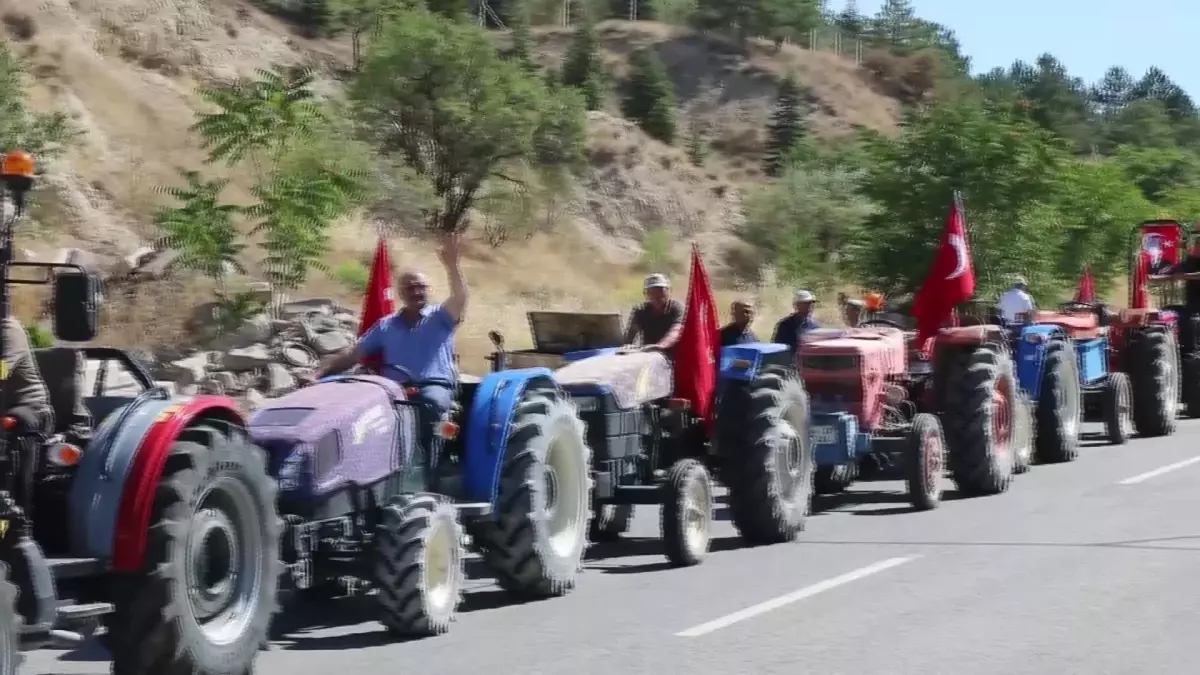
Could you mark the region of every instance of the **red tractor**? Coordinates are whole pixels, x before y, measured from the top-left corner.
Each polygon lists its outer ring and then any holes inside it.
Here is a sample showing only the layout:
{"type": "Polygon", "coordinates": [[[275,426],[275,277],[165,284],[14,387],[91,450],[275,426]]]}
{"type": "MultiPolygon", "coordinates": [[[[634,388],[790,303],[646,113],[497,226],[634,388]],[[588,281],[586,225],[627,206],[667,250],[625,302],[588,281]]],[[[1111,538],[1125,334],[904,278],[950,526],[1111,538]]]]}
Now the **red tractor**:
{"type": "MultiPolygon", "coordinates": [[[[27,352],[24,333],[15,319],[7,319],[0,337],[0,380],[0,562],[0,675],[15,675],[21,650],[77,644],[104,624],[114,675],[239,675],[250,672],[274,614],[280,565],[276,486],[267,471],[264,454],[248,440],[246,425],[233,400],[217,396],[175,397],[152,382],[143,367],[117,349],[61,347],[27,352]],[[17,390],[36,363],[46,383],[50,410],[18,418],[18,411],[32,408],[17,390]]],[[[0,317],[8,317],[12,285],[54,283],[54,334],[66,342],[88,342],[96,337],[100,299],[97,281],[80,266],[12,261],[13,232],[34,179],[34,162],[27,153],[15,152],[4,157],[0,179],[0,317]],[[41,279],[13,278],[17,267],[33,268],[46,275],[41,279]]]]}

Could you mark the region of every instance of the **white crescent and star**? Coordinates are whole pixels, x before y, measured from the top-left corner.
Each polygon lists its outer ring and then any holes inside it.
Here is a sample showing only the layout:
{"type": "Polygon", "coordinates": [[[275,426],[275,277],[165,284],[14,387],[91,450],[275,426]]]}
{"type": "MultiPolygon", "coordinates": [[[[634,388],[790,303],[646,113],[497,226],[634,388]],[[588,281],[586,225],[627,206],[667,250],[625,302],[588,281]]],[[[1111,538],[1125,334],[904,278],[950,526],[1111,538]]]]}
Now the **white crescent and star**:
{"type": "Polygon", "coordinates": [[[946,280],[952,280],[962,276],[967,271],[968,265],[968,257],[965,239],[962,235],[955,234],[951,234],[949,238],[949,243],[955,252],[956,258],[956,267],[952,273],[946,277],[946,280]]]}

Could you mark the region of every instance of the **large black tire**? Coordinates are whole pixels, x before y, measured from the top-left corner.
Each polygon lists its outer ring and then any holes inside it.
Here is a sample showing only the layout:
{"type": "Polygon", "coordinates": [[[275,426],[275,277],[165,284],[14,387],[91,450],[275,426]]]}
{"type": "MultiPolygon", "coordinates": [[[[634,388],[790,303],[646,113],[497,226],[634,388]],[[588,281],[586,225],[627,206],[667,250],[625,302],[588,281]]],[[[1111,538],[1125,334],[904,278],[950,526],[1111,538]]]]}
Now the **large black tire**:
{"type": "Polygon", "coordinates": [[[1142,437],[1168,436],[1175,432],[1180,381],[1179,356],[1173,335],[1166,329],[1136,330],[1130,334],[1126,365],[1131,381],[1133,400],[1132,418],[1135,431],[1142,437]]]}
{"type": "Polygon", "coordinates": [[[585,440],[585,430],[574,406],[561,392],[552,388],[526,391],[513,416],[502,466],[496,513],[472,532],[500,586],[521,597],[538,598],[564,595],[575,586],[587,542],[592,486],[590,473],[591,451],[585,440]]]}
{"type": "Polygon", "coordinates": [[[814,474],[814,494],[819,495],[835,495],[846,491],[859,476],[859,467],[857,461],[847,464],[817,467],[814,474]]]}
{"type": "Polygon", "coordinates": [[[662,485],[663,499],[660,528],[665,555],[670,563],[677,567],[692,566],[701,562],[709,550],[713,505],[713,481],[704,465],[696,459],[687,458],[679,460],[671,466],[662,485]]]}
{"type": "Polygon", "coordinates": [[[1182,385],[1181,390],[1185,413],[1190,418],[1200,418],[1200,353],[1189,353],[1183,356],[1181,370],[1182,385]]]}
{"type": "Polygon", "coordinates": [[[19,638],[22,619],[17,610],[16,603],[18,591],[15,585],[9,581],[9,571],[7,565],[0,563],[0,675],[15,675],[22,660],[19,650],[19,638]]]}
{"type": "Polygon", "coordinates": [[[376,536],[375,582],[378,589],[377,599],[381,610],[381,622],[394,636],[421,637],[443,634],[448,631],[462,598],[465,554],[462,548],[462,533],[454,506],[444,498],[432,494],[418,493],[394,498],[382,508],[380,523],[376,536]]]}
{"type": "Polygon", "coordinates": [[[937,395],[943,406],[941,418],[947,446],[951,474],[959,492],[965,496],[995,495],[1007,491],[1012,479],[1014,463],[1011,451],[995,438],[993,432],[996,413],[1006,415],[1011,424],[1019,391],[1013,372],[1012,360],[1008,350],[998,344],[948,348],[943,357],[952,360],[944,365],[947,375],[938,382],[948,390],[937,395]],[[999,391],[1004,393],[1011,405],[1007,411],[997,411],[993,401],[999,391]]]}
{"type": "Polygon", "coordinates": [[[1108,375],[1104,389],[1101,394],[1103,403],[1103,417],[1109,442],[1114,445],[1123,445],[1127,443],[1133,429],[1132,416],[1132,392],[1130,379],[1126,373],[1114,372],[1108,375]]]}
{"type": "Polygon", "coordinates": [[[791,370],[769,369],[742,390],[731,390],[724,394],[718,416],[719,451],[724,459],[729,506],[733,523],[743,539],[751,545],[782,543],[793,540],[803,528],[811,508],[814,473],[814,455],[810,436],[808,395],[798,375],[791,370]]]}
{"type": "Polygon", "coordinates": [[[593,542],[612,542],[617,540],[628,531],[635,511],[634,505],[628,504],[593,504],[593,511],[592,518],[589,528],[589,540],[593,542]]]}
{"type": "Polygon", "coordinates": [[[281,566],[279,544],[282,523],[275,508],[276,486],[265,469],[265,454],[250,442],[241,430],[229,427],[195,426],[185,430],[171,448],[155,498],[143,573],[113,595],[115,611],[108,625],[113,675],[188,675],[203,674],[240,675],[251,672],[255,656],[265,642],[276,605],[281,566]],[[195,595],[188,576],[209,576],[195,595]],[[202,557],[188,547],[196,541],[207,543],[202,557]],[[206,620],[197,618],[215,612],[206,620]],[[237,569],[237,577],[227,574],[237,569]]]}
{"type": "Polygon", "coordinates": [[[1041,385],[1035,412],[1037,431],[1035,443],[1037,460],[1044,463],[1056,463],[1073,461],[1079,454],[1079,436],[1082,420],[1082,392],[1078,368],[1077,354],[1072,343],[1065,340],[1058,340],[1047,345],[1044,354],[1041,385]]]}
{"type": "Polygon", "coordinates": [[[915,509],[923,511],[937,508],[941,501],[942,491],[941,486],[945,471],[946,449],[942,425],[933,414],[921,413],[915,416],[906,438],[906,455],[905,460],[906,482],[910,502],[915,509]]]}

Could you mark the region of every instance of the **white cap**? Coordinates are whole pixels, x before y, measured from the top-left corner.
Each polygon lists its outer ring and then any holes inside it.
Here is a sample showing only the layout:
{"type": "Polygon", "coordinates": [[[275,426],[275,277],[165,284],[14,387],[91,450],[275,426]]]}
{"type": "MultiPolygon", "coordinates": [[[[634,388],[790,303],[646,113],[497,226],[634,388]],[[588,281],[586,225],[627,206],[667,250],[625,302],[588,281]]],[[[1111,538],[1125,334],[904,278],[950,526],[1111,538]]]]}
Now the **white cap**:
{"type": "Polygon", "coordinates": [[[1024,285],[1028,285],[1026,278],[1020,275],[1016,275],[1013,279],[1013,286],[1024,285]]]}
{"type": "Polygon", "coordinates": [[[646,277],[644,281],[644,289],[659,288],[670,288],[670,283],[665,275],[656,273],[646,277]]]}
{"type": "Polygon", "coordinates": [[[794,298],[794,302],[799,303],[811,303],[816,301],[816,297],[811,291],[804,289],[796,291],[794,298]]]}

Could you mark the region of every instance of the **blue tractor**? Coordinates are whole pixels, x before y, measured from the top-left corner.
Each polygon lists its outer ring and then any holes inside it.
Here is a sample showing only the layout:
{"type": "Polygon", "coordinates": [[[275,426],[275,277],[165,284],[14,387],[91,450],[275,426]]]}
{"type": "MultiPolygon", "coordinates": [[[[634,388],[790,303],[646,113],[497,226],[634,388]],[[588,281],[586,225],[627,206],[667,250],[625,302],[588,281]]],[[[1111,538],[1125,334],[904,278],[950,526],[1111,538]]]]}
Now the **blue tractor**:
{"type": "Polygon", "coordinates": [[[697,565],[708,553],[714,498],[714,475],[727,487],[731,519],[745,541],[753,545],[791,541],[803,527],[812,497],[813,454],[809,432],[808,396],[794,365],[794,355],[783,345],[758,343],[725,348],[720,357],[716,421],[712,430],[680,399],[673,397],[673,368],[668,356],[657,352],[622,353],[619,349],[623,333],[619,314],[533,311],[529,315],[534,349],[506,351],[503,336],[493,333],[495,367],[555,367],[554,378],[571,397],[585,423],[588,443],[593,450],[593,519],[589,530],[592,541],[610,541],[627,531],[636,505],[662,505],[661,532],[666,557],[675,566],[697,565]]]}
{"type": "Polygon", "coordinates": [[[261,406],[250,420],[251,436],[268,452],[271,473],[279,483],[279,510],[285,523],[282,553],[286,587],[304,596],[323,598],[364,585],[376,589],[381,622],[397,636],[425,636],[447,632],[462,599],[465,531],[502,588],[523,599],[562,596],[574,587],[585,547],[590,499],[590,455],[576,411],[547,368],[526,368],[453,383],[409,380],[406,386],[376,375],[356,374],[330,377],[261,406]],[[415,399],[420,387],[432,385],[456,387],[458,403],[445,416],[415,399]]]}
{"type": "Polygon", "coordinates": [[[1103,419],[1109,441],[1114,444],[1125,444],[1132,430],[1131,384],[1127,373],[1109,371],[1109,343],[1100,320],[1094,311],[1065,305],[1060,312],[1038,311],[1028,318],[1028,322],[1010,327],[1019,383],[1033,404],[1036,433],[1033,458],[1019,458],[1018,468],[1027,468],[1031,459],[1046,463],[1073,461],[1078,456],[1081,425],[1088,410],[1103,419]]]}

